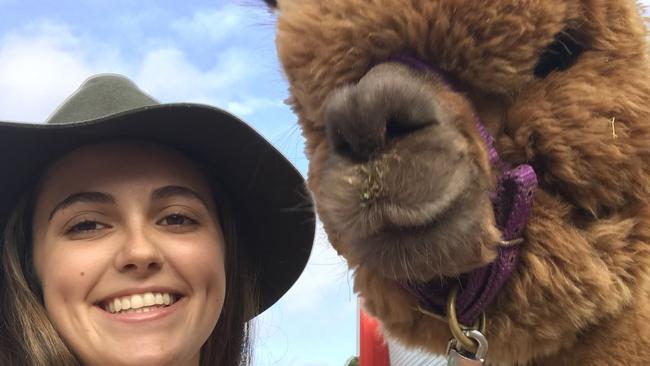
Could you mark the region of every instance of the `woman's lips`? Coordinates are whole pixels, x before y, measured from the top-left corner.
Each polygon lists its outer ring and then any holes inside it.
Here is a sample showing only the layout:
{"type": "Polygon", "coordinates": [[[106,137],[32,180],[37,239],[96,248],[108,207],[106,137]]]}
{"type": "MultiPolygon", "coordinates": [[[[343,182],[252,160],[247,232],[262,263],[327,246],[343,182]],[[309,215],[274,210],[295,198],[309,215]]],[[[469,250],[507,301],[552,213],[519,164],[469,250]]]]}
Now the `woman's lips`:
{"type": "Polygon", "coordinates": [[[129,309],[125,311],[121,311],[117,313],[113,313],[99,306],[95,306],[102,314],[111,320],[126,323],[137,323],[158,320],[166,317],[177,311],[180,307],[184,306],[187,301],[186,297],[180,297],[169,305],[158,305],[148,306],[136,309],[129,309]]]}
{"type": "Polygon", "coordinates": [[[98,306],[111,313],[119,313],[120,311],[137,310],[142,308],[154,306],[158,305],[165,306],[172,304],[183,295],[170,292],[145,292],[143,293],[138,293],[125,296],[114,297],[99,303],[98,306]]]}

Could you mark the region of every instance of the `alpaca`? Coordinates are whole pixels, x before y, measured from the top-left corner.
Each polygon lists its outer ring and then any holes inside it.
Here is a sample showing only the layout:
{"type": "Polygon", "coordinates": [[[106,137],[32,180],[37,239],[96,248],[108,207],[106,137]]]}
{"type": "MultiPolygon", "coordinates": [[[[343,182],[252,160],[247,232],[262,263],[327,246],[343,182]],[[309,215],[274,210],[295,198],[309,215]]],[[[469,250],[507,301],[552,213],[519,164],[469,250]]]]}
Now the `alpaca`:
{"type": "MultiPolygon", "coordinates": [[[[471,327],[484,315],[485,325],[479,331],[489,343],[487,365],[650,365],[650,71],[645,28],[637,4],[631,0],[281,0],[268,2],[277,16],[276,46],[290,89],[290,102],[304,133],[309,164],[308,183],[330,242],[354,271],[354,286],[367,312],[379,319],[384,333],[407,346],[443,355],[452,336],[447,305],[451,291],[458,291],[453,317],[471,327]]],[[[452,348],[471,357],[476,350],[476,333],[460,332],[474,342],[453,341],[452,348]]]]}

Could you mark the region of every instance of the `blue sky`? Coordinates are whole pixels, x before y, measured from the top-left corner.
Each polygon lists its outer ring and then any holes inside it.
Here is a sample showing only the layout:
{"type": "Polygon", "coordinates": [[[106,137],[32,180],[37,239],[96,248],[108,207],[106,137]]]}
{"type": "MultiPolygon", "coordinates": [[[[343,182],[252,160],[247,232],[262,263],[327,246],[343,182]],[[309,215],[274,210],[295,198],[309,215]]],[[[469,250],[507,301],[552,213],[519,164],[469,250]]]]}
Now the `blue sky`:
{"type": "MultiPolygon", "coordinates": [[[[287,96],[287,86],[278,64],[273,41],[274,17],[254,0],[229,1],[107,0],[70,1],[0,0],[0,120],[40,122],[87,77],[95,73],[110,72],[127,75],[148,93],[163,102],[191,101],[212,104],[228,110],[250,123],[286,155],[305,174],[308,163],[303,153],[304,143],[293,114],[283,101],[287,96]]],[[[356,302],[346,265],[330,247],[320,227],[313,253],[307,268],[300,280],[281,301],[258,318],[254,365],[311,366],[340,366],[351,356],[357,353],[356,302]]]]}

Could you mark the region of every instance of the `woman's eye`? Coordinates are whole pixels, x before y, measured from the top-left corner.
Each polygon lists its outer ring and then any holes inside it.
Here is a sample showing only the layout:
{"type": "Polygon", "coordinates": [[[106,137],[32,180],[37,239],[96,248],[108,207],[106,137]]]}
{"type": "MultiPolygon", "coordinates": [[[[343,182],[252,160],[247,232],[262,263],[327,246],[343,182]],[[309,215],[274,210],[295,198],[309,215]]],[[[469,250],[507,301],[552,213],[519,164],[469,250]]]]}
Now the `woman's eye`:
{"type": "Polygon", "coordinates": [[[198,222],[184,215],[180,214],[173,214],[165,217],[158,222],[158,224],[163,225],[175,226],[188,225],[194,225],[198,222]]]}
{"type": "Polygon", "coordinates": [[[76,224],[66,231],[69,233],[86,233],[96,231],[103,229],[108,228],[108,225],[102,224],[96,221],[89,220],[85,220],[76,224]]]}
{"type": "Polygon", "coordinates": [[[584,45],[580,38],[575,30],[565,30],[558,33],[552,43],[543,50],[534,71],[534,75],[539,78],[543,78],[554,71],[562,71],[567,69],[572,66],[584,50],[584,45]]]}

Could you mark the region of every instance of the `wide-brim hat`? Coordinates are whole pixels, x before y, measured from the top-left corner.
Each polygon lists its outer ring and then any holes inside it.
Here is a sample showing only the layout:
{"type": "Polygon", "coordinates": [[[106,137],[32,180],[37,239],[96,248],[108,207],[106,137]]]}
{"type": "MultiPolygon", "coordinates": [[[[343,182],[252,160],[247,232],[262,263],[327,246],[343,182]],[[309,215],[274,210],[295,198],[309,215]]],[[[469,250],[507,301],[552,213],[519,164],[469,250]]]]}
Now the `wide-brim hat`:
{"type": "Polygon", "coordinates": [[[46,166],[64,154],[82,145],[109,140],[130,139],[145,140],[173,147],[213,169],[232,207],[238,228],[238,242],[244,247],[259,290],[259,313],[276,302],[295,282],[305,267],[311,251],[315,228],[315,218],[310,197],[306,190],[303,177],[286,158],[252,128],[236,117],[221,109],[206,105],[189,103],[161,104],[140,90],[134,83],[120,75],[102,74],[87,79],[48,119],[44,124],[9,122],[0,121],[0,168],[5,172],[0,180],[0,220],[3,224],[26,187],[32,185],[46,166]]]}

